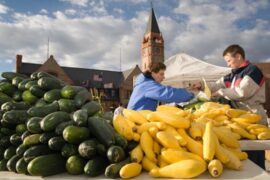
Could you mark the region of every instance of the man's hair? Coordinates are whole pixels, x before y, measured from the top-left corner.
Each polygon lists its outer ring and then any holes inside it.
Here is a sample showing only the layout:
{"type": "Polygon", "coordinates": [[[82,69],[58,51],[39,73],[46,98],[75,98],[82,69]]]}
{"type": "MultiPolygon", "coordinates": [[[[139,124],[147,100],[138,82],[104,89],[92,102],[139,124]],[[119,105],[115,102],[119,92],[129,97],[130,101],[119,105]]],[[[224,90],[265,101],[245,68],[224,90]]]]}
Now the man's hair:
{"type": "Polygon", "coordinates": [[[161,62],[156,62],[158,63],[152,63],[151,67],[150,68],[150,72],[158,73],[160,70],[166,70],[166,65],[165,64],[161,62]]]}
{"type": "Polygon", "coordinates": [[[244,49],[240,46],[236,44],[234,44],[229,46],[224,50],[223,55],[224,56],[228,53],[230,53],[234,58],[236,54],[240,54],[244,60],[245,58],[245,53],[244,49]]]}

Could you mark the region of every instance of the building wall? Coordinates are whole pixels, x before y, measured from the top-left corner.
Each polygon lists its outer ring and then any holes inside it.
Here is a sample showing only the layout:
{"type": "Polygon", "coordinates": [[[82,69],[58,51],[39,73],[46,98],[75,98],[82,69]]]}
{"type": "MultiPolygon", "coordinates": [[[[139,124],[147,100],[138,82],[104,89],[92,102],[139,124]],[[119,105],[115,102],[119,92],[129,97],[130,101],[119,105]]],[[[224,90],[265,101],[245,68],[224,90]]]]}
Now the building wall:
{"type": "Polygon", "coordinates": [[[270,63],[257,63],[256,65],[259,67],[265,76],[266,78],[266,87],[265,91],[266,95],[266,101],[264,105],[265,109],[267,110],[268,116],[269,118],[270,116],[270,63]]]}
{"type": "Polygon", "coordinates": [[[135,77],[139,74],[141,73],[140,69],[136,67],[130,75],[128,76],[126,80],[124,80],[120,87],[119,91],[120,101],[125,108],[127,105],[132,92],[134,83],[133,81],[134,77],[135,77]]]}

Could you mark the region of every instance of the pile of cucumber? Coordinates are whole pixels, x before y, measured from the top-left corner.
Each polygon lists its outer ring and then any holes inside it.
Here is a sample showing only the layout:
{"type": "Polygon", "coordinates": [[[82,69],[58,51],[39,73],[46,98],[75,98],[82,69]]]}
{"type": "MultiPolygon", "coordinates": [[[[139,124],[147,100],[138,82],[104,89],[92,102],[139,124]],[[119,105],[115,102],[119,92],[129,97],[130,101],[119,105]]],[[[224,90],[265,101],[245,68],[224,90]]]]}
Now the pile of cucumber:
{"type": "Polygon", "coordinates": [[[130,162],[128,152],[138,144],[133,141],[128,142],[123,137],[116,133],[111,124],[112,118],[112,114],[102,111],[100,104],[92,99],[91,95],[85,87],[67,85],[56,77],[44,72],[35,72],[29,77],[22,74],[11,72],[4,72],[0,81],[0,104],[1,108],[0,113],[0,171],[9,171],[38,176],[47,176],[65,172],[73,175],[82,174],[92,177],[98,176],[103,174],[109,178],[118,178],[121,167],[130,162]]]}

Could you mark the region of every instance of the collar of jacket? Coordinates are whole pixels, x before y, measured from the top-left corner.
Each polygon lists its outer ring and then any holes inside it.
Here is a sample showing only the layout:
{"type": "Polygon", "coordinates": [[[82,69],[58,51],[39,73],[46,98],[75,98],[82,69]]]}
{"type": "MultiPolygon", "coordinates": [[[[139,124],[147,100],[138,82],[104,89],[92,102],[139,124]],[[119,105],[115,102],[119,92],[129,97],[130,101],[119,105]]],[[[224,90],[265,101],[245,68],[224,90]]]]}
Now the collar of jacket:
{"type": "Polygon", "coordinates": [[[235,74],[239,73],[240,72],[247,67],[250,63],[248,60],[245,60],[240,66],[239,68],[233,69],[232,68],[232,73],[235,74]]]}
{"type": "Polygon", "coordinates": [[[147,78],[152,79],[150,80],[154,80],[152,76],[150,71],[147,71],[142,74],[147,78]]]}

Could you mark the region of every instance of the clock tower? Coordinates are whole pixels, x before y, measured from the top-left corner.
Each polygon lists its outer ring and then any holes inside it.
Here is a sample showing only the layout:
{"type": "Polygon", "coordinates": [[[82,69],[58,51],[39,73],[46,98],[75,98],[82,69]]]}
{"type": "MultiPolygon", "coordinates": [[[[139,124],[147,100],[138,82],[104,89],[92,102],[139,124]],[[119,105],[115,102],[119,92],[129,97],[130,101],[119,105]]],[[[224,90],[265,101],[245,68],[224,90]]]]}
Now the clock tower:
{"type": "Polygon", "coordinates": [[[144,72],[149,69],[150,65],[154,62],[163,62],[164,64],[164,41],[161,33],[159,29],[155,15],[153,8],[151,8],[151,10],[149,18],[147,27],[141,44],[141,53],[142,67],[142,71],[144,72]]]}

